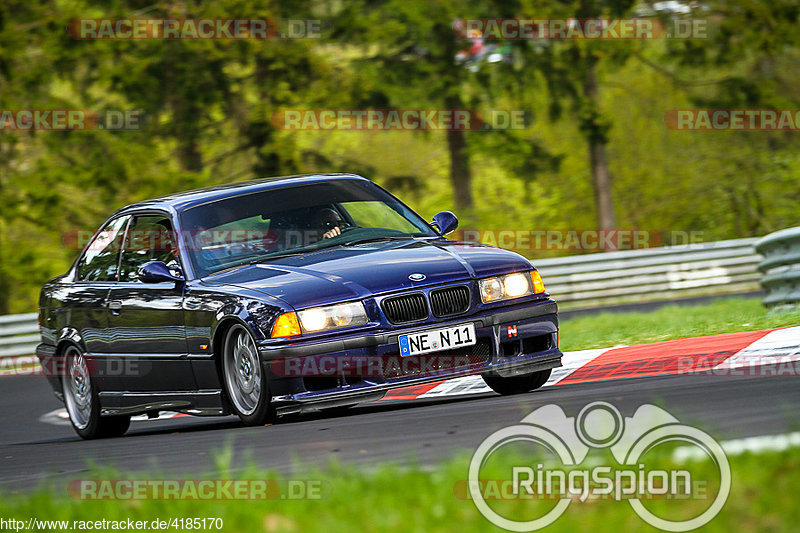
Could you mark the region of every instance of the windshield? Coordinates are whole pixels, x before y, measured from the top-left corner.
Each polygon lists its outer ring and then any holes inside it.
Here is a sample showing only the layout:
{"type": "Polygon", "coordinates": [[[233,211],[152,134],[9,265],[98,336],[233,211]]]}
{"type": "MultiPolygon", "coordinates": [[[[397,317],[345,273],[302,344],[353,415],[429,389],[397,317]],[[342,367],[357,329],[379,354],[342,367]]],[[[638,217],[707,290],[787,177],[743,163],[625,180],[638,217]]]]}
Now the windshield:
{"type": "Polygon", "coordinates": [[[422,218],[395,198],[370,182],[357,180],[343,180],[275,189],[222,199],[188,209],[180,215],[183,236],[194,268],[199,278],[230,267],[336,246],[347,246],[366,241],[438,236],[422,218]]]}

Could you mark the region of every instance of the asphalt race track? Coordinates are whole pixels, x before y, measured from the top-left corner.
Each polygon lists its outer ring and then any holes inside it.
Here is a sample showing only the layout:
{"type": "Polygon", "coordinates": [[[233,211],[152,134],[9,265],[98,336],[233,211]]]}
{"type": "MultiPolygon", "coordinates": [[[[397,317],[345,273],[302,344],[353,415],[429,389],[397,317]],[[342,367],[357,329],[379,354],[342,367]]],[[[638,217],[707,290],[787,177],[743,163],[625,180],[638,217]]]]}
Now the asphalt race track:
{"type": "Polygon", "coordinates": [[[254,428],[241,427],[235,417],[215,418],[184,417],[165,420],[134,422],[125,438],[83,442],[68,425],[57,425],[40,421],[41,416],[60,407],[43,377],[0,377],[0,489],[11,492],[27,490],[46,480],[80,477],[88,471],[87,462],[115,465],[118,469],[155,471],[162,475],[187,476],[212,472],[214,452],[230,444],[234,451],[234,470],[252,461],[287,474],[297,468],[296,460],[308,465],[324,465],[333,457],[351,464],[369,465],[387,461],[431,465],[460,451],[471,451],[492,431],[517,422],[536,407],[550,403],[558,404],[572,417],[586,404],[600,399],[613,403],[628,417],[642,403],[653,403],[668,410],[683,423],[692,424],[720,439],[777,434],[797,429],[799,423],[800,382],[794,377],[749,377],[682,374],[552,386],[519,396],[501,397],[491,393],[445,400],[418,400],[375,403],[354,408],[345,415],[310,414],[283,419],[278,424],[254,428]]]}

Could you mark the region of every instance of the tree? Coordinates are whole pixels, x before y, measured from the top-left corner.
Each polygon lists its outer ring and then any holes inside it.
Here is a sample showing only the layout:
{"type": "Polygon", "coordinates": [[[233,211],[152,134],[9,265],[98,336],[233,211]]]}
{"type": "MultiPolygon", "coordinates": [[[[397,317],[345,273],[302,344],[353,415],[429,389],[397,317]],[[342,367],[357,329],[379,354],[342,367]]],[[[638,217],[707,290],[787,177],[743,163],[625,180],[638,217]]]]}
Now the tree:
{"type": "MultiPolygon", "coordinates": [[[[333,38],[339,43],[357,47],[359,54],[352,67],[370,80],[367,90],[356,87],[352,99],[356,106],[372,108],[397,107],[460,110],[466,109],[464,98],[464,86],[470,74],[457,60],[456,56],[463,44],[458,38],[452,27],[453,22],[465,12],[484,13],[488,6],[479,2],[383,0],[376,2],[357,1],[345,4],[335,17],[333,38]]],[[[451,129],[446,132],[446,141],[450,160],[449,173],[455,207],[466,212],[473,207],[472,172],[467,134],[463,130],[451,129]]]]}
{"type": "MultiPolygon", "coordinates": [[[[639,44],[634,42],[617,42],[586,39],[549,39],[548,28],[538,28],[544,40],[521,41],[515,44],[530,72],[544,79],[551,99],[550,115],[554,120],[561,115],[565,107],[570,108],[578,121],[580,129],[586,141],[592,184],[594,189],[597,224],[602,231],[616,228],[616,218],[613,197],[612,174],[609,168],[607,152],[608,134],[611,123],[600,108],[600,84],[597,73],[603,68],[613,68],[624,64],[639,44]]],[[[535,1],[525,5],[524,12],[536,13],[536,19],[553,19],[570,20],[630,17],[635,4],[634,0],[572,0],[555,3],[535,1]]]]}
{"type": "MultiPolygon", "coordinates": [[[[800,6],[795,0],[778,0],[767,2],[752,0],[706,1],[693,9],[690,16],[704,20],[707,26],[705,38],[668,40],[662,55],[654,61],[651,57],[637,56],[647,65],[671,82],[685,89],[698,107],[715,109],[797,109],[800,103],[796,80],[800,72],[796,63],[800,55],[800,35],[795,31],[800,21],[800,6]]],[[[727,204],[738,237],[757,236],[800,222],[795,206],[800,194],[800,184],[793,155],[797,146],[796,132],[756,132],[735,132],[724,157],[732,163],[729,171],[709,185],[719,191],[719,198],[727,204]]]]}

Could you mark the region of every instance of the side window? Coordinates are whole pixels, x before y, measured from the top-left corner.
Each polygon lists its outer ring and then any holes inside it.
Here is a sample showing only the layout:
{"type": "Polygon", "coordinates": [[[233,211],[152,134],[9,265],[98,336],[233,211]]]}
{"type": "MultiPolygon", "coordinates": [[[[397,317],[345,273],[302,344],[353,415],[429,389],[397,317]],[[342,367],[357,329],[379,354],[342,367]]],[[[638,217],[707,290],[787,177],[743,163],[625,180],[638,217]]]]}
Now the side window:
{"type": "Polygon", "coordinates": [[[121,264],[120,281],[131,282],[138,282],[138,269],[148,261],[158,260],[163,262],[172,269],[179,269],[176,241],[170,220],[165,217],[156,215],[136,216],[127,233],[122,253],[121,264]]]}
{"type": "Polygon", "coordinates": [[[86,249],[77,266],[77,279],[87,281],[116,281],[118,277],[118,260],[124,234],[124,229],[128,216],[113,219],[99,232],[86,249]]]}

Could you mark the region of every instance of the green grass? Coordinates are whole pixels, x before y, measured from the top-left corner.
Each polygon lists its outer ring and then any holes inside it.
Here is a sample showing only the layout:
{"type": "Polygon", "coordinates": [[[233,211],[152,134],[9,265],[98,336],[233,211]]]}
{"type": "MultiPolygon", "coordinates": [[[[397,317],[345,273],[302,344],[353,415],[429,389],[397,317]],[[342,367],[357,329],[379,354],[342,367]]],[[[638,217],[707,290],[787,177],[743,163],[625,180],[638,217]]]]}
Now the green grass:
{"type": "Polygon", "coordinates": [[[719,300],[709,304],[690,306],[667,306],[652,312],[606,313],[563,320],[560,326],[560,348],[567,351],[654,342],[687,337],[702,336],[742,331],[748,331],[800,325],[800,311],[786,312],[770,312],[763,307],[759,299],[731,298],[719,300]]]}
{"type": "MultiPolygon", "coordinates": [[[[225,531],[259,532],[286,531],[298,532],[381,531],[416,532],[446,531],[473,532],[498,531],[479,514],[471,500],[456,496],[454,488],[459,481],[466,480],[469,456],[460,456],[443,464],[433,472],[419,468],[387,466],[368,472],[354,468],[334,465],[299,479],[320,481],[322,489],[320,499],[287,500],[278,498],[266,501],[205,501],[191,500],[169,501],[82,501],[68,496],[63,484],[40,489],[29,495],[6,495],[0,499],[0,517],[26,520],[31,516],[48,520],[144,520],[204,517],[222,518],[225,531]]],[[[796,496],[800,490],[800,449],[756,455],[748,454],[730,457],[733,483],[730,496],[722,512],[705,527],[706,531],[731,532],[795,531],[800,519],[800,506],[796,505],[796,496]]],[[[656,531],[636,516],[625,501],[574,502],[547,531],[656,531]]],[[[490,479],[507,479],[511,466],[520,464],[520,455],[498,453],[488,467],[490,479]]],[[[517,519],[531,519],[536,504],[527,500],[492,504],[502,514],[517,519]]],[[[681,511],[706,505],[701,501],[679,503],[661,516],[673,518],[681,511]]],[[[278,479],[270,472],[251,468],[237,478],[278,479]]],[[[84,477],[104,479],[123,479],[125,474],[102,469],[84,477]]],[[[695,479],[712,467],[704,464],[679,465],[690,470],[695,479]]],[[[649,507],[658,513],[676,502],[650,502],[649,507]]],[[[233,476],[223,468],[210,477],[230,480],[233,476]]]]}

